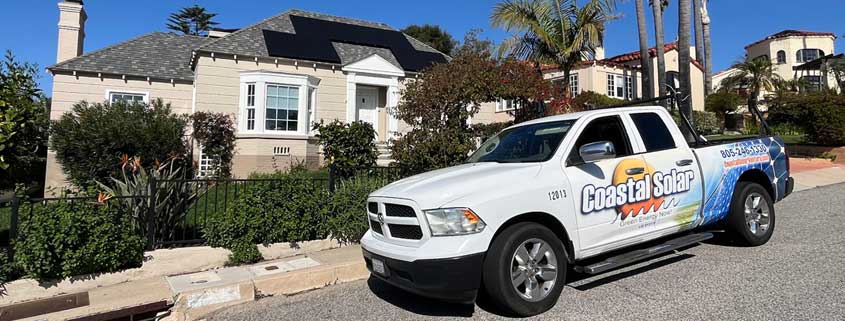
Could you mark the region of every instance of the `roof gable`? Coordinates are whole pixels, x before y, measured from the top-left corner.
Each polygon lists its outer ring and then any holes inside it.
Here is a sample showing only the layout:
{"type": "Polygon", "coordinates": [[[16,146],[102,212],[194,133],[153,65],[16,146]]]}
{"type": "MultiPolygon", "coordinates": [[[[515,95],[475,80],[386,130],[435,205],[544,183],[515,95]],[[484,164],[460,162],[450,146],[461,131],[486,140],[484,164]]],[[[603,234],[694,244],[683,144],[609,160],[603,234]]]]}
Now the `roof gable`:
{"type": "Polygon", "coordinates": [[[342,68],[342,70],[347,71],[365,73],[383,74],[396,76],[399,77],[404,77],[405,75],[404,71],[384,58],[377,54],[373,54],[373,55],[347,65],[342,68]]]}

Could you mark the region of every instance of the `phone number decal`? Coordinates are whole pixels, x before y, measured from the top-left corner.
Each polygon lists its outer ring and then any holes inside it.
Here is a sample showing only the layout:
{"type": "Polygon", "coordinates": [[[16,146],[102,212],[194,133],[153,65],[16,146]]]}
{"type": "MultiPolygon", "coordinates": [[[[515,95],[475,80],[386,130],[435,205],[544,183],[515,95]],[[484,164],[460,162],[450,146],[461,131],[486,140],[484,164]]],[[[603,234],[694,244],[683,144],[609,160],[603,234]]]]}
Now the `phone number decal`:
{"type": "Polygon", "coordinates": [[[724,158],[730,158],[743,157],[768,153],[768,147],[762,144],[755,144],[748,146],[738,146],[726,149],[720,150],[721,156],[724,158]]]}

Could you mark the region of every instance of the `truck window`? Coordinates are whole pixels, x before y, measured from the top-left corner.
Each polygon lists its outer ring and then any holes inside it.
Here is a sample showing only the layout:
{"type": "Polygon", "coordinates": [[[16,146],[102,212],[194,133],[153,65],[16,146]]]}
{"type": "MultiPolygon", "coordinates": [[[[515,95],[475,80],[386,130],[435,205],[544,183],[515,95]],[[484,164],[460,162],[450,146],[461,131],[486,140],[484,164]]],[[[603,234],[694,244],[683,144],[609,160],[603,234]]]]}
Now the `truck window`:
{"type": "Polygon", "coordinates": [[[468,159],[468,163],[481,162],[515,163],[520,162],[540,162],[548,160],[553,156],[561,142],[570,129],[575,120],[560,121],[541,123],[521,126],[507,129],[486,141],[468,159]]]}
{"type": "Polygon", "coordinates": [[[580,160],[579,148],[586,144],[602,141],[610,141],[615,146],[617,158],[632,155],[632,149],[630,145],[627,133],[619,116],[607,116],[592,120],[585,128],[580,135],[570,154],[569,159],[576,162],[580,160]]]}
{"type": "Polygon", "coordinates": [[[641,137],[647,152],[654,152],[663,150],[674,149],[676,146],[673,138],[665,123],[659,115],[652,112],[640,113],[632,114],[631,117],[641,137]]]}

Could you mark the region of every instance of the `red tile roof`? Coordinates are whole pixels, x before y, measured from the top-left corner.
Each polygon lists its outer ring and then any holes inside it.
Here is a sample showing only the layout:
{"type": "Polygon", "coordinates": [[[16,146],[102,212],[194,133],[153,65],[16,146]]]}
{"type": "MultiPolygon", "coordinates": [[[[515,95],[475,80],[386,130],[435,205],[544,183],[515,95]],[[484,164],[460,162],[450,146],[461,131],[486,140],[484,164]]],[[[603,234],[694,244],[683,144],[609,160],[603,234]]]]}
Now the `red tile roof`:
{"type": "MultiPolygon", "coordinates": [[[[638,67],[632,66],[616,62],[610,61],[606,60],[589,60],[580,62],[577,66],[587,66],[595,64],[607,66],[620,68],[635,69],[639,69],[638,67]]],[[[550,71],[559,69],[554,65],[545,64],[541,66],[541,71],[550,71]]]]}
{"type": "MultiPolygon", "coordinates": [[[[624,63],[634,61],[639,61],[641,56],[639,50],[637,50],[608,58],[604,59],[611,62],[620,63],[624,63]]],[[[668,43],[664,45],[664,52],[667,52],[678,49],[677,43],[668,43]]],[[[651,58],[656,57],[657,52],[656,47],[652,47],[654,48],[649,48],[648,53],[651,58]]],[[[700,61],[693,59],[691,63],[701,70],[704,70],[704,68],[700,61]]]]}
{"type": "Polygon", "coordinates": [[[817,32],[813,31],[793,30],[783,30],[783,31],[770,35],[762,39],[750,44],[744,47],[747,48],[766,41],[774,39],[790,37],[817,36],[827,36],[831,37],[836,38],[835,34],[831,32],[817,32]]]}

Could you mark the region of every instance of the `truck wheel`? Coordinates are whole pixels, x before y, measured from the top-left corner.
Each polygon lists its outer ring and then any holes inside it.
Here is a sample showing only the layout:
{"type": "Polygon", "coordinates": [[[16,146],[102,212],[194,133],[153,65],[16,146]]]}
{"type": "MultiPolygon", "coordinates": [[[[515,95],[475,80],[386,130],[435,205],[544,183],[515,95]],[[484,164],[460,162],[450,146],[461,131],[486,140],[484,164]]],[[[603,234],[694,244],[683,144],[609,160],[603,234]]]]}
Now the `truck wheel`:
{"type": "Polygon", "coordinates": [[[764,187],[756,183],[750,182],[738,182],[736,186],[730,208],[730,212],[727,218],[727,224],[729,229],[733,231],[741,242],[749,246],[758,246],[767,243],[771,237],[775,226],[775,210],[773,204],[772,198],[764,187]]]}
{"type": "Polygon", "coordinates": [[[492,243],[483,267],[483,279],[486,292],[494,303],[508,312],[520,316],[532,316],[546,311],[555,305],[561,292],[566,279],[567,259],[565,250],[559,238],[549,229],[536,223],[526,222],[516,224],[501,232],[492,243]]]}

